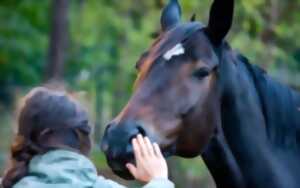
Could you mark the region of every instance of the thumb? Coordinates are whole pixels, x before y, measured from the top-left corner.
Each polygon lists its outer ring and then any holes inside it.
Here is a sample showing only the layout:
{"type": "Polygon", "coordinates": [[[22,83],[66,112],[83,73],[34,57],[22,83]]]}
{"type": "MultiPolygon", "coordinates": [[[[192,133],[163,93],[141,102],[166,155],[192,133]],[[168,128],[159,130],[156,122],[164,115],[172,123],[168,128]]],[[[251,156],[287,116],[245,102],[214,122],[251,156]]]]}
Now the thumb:
{"type": "Polygon", "coordinates": [[[127,163],[126,166],[127,168],[134,177],[137,178],[137,169],[133,164],[129,163],[127,163]]]}

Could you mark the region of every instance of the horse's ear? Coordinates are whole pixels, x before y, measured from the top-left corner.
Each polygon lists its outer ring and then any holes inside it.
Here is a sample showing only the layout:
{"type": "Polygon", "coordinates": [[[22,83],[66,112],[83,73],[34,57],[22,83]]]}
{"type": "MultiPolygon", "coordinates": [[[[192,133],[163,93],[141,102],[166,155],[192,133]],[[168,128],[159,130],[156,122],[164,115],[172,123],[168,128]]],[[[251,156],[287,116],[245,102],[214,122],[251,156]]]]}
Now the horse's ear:
{"type": "Polygon", "coordinates": [[[181,8],[178,2],[178,0],[170,0],[169,3],[164,9],[161,16],[161,26],[163,31],[166,31],[174,26],[178,23],[180,22],[181,16],[181,8]]]}
{"type": "Polygon", "coordinates": [[[214,0],[210,11],[210,15],[208,25],[206,29],[206,32],[212,43],[216,46],[220,45],[225,37],[229,31],[231,27],[233,18],[234,10],[234,0],[214,0]]]}
{"type": "Polygon", "coordinates": [[[191,16],[190,20],[191,22],[195,22],[196,20],[196,14],[195,13],[191,16]]]}

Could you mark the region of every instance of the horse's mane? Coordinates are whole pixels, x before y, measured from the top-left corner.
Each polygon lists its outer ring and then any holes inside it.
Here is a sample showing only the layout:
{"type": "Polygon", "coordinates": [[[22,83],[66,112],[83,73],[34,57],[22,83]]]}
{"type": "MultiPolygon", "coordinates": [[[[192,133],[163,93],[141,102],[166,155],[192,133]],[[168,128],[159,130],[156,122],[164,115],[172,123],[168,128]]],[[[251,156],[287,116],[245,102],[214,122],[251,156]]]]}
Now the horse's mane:
{"type": "Polygon", "coordinates": [[[237,54],[238,63],[243,63],[248,70],[252,78],[257,91],[259,97],[262,110],[266,123],[268,136],[270,141],[280,147],[285,148],[291,149],[293,148],[298,150],[300,145],[300,93],[299,93],[287,86],[276,81],[269,76],[264,70],[257,66],[249,63],[249,61],[243,55],[237,54]]]}

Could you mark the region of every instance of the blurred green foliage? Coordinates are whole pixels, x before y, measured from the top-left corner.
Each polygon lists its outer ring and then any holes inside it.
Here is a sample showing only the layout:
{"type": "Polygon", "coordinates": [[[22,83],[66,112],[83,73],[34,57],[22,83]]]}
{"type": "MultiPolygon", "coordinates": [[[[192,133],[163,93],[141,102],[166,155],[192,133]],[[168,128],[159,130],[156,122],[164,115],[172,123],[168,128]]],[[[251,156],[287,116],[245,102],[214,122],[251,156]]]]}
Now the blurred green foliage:
{"type": "MultiPolygon", "coordinates": [[[[68,47],[66,53],[65,72],[64,79],[73,90],[84,90],[88,101],[91,114],[95,122],[95,142],[99,142],[104,125],[125,105],[132,91],[132,84],[136,74],[134,67],[135,63],[139,57],[151,44],[151,34],[158,31],[160,27],[159,22],[161,9],[166,0],[74,0],[70,2],[68,17],[69,21],[68,40],[68,47]]],[[[8,154],[8,142],[12,137],[10,131],[13,120],[12,108],[19,96],[25,93],[29,88],[42,84],[48,59],[51,0],[0,0],[0,7],[0,128],[1,144],[0,167],[4,166],[4,154],[8,154]]],[[[228,38],[233,48],[237,49],[249,58],[251,62],[260,65],[266,69],[275,77],[295,87],[300,88],[300,36],[300,0],[244,0],[236,2],[235,20],[232,30],[228,38]]],[[[181,0],[183,11],[183,20],[188,20],[193,13],[197,13],[197,20],[207,22],[211,0],[181,0]]],[[[185,172],[187,177],[203,176],[208,177],[200,161],[197,168],[193,161],[175,159],[175,168],[185,172]]],[[[94,152],[92,157],[99,168],[107,168],[103,156],[98,152],[94,152]]]]}

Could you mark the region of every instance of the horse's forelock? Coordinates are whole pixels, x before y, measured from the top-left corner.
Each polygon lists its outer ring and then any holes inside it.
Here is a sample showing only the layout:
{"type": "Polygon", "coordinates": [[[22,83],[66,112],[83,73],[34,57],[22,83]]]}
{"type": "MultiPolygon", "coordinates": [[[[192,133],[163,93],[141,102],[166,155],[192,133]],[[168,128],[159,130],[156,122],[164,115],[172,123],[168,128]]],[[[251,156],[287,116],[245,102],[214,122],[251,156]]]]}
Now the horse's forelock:
{"type": "Polygon", "coordinates": [[[188,38],[196,31],[199,30],[204,29],[204,25],[202,23],[198,22],[188,22],[190,23],[181,24],[174,28],[169,31],[163,33],[155,40],[147,54],[147,56],[141,59],[141,62],[138,62],[140,68],[139,71],[139,78],[143,78],[149,71],[156,59],[164,54],[169,50],[179,43],[188,38]]]}

